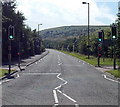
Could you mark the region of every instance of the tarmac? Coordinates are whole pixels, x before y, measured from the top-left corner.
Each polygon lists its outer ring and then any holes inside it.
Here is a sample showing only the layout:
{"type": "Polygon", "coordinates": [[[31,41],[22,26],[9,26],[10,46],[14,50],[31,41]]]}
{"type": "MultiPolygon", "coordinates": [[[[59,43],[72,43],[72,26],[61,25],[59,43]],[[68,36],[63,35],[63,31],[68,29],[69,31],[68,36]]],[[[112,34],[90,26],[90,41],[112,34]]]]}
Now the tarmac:
{"type": "MultiPolygon", "coordinates": [[[[47,49],[46,51],[41,54],[42,55],[37,55],[30,57],[26,59],[21,60],[20,65],[20,67],[18,67],[18,63],[15,63],[11,65],[11,69],[16,70],[9,75],[14,75],[19,71],[23,70],[28,66],[36,62],[48,54],[49,52],[47,49]]],[[[95,67],[96,69],[102,72],[109,78],[115,80],[120,81],[120,78],[117,78],[110,74],[111,73],[104,72],[107,71],[113,70],[113,66],[102,66],[100,67],[95,67]]],[[[0,68],[9,69],[8,66],[9,65],[5,65],[1,67],[0,68]]],[[[7,76],[3,76],[5,77],[1,77],[0,80],[7,79],[7,76]]]]}

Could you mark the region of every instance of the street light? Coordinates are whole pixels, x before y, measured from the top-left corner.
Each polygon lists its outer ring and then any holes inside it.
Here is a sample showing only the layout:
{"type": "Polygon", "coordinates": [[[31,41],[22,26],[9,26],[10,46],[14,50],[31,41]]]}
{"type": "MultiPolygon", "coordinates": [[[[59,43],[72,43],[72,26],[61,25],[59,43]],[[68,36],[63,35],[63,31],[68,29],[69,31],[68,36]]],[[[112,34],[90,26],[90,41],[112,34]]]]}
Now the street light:
{"type": "Polygon", "coordinates": [[[39,40],[40,42],[40,50],[39,50],[41,54],[41,44],[42,46],[41,40],[42,42],[41,37],[39,37],[39,26],[43,24],[38,24],[38,38],[40,38],[39,40]]]}
{"type": "MultiPolygon", "coordinates": [[[[82,4],[88,4],[88,47],[87,45],[88,50],[89,51],[90,46],[89,45],[89,19],[90,21],[89,14],[89,3],[85,2],[82,2],[82,4]]],[[[89,52],[88,51],[88,59],[89,59],[89,52]]]]}
{"type": "Polygon", "coordinates": [[[43,24],[38,24],[38,37],[39,35],[39,26],[43,24]]]}

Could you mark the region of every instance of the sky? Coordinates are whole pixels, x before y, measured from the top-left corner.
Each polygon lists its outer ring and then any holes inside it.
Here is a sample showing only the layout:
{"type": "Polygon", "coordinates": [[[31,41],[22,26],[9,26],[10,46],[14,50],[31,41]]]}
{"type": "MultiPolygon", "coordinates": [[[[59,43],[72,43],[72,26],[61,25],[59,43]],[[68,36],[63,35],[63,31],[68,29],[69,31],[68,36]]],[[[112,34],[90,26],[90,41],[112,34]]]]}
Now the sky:
{"type": "Polygon", "coordinates": [[[117,18],[116,14],[118,13],[118,1],[120,0],[17,0],[17,10],[18,10],[23,13],[27,20],[24,22],[28,25],[33,29],[37,29],[38,25],[39,24],[43,24],[39,26],[40,28],[40,30],[57,27],[62,26],[83,25],[87,25],[88,17],[88,4],[82,4],[82,2],[86,2],[90,4],[90,25],[109,25],[113,23],[117,18]]]}

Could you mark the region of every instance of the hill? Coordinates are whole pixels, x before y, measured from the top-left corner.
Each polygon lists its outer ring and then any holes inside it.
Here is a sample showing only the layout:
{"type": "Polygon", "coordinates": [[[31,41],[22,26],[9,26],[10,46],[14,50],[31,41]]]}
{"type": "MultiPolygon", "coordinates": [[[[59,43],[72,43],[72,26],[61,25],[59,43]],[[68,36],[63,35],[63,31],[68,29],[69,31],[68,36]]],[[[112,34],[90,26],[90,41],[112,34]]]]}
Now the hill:
{"type": "MultiPolygon", "coordinates": [[[[59,40],[57,39],[61,40],[65,40],[67,38],[72,38],[82,36],[87,35],[88,31],[87,33],[88,27],[86,26],[61,26],[63,27],[58,27],[44,30],[40,31],[40,35],[43,39],[44,40],[59,40]]],[[[90,26],[90,33],[92,33],[98,30],[100,30],[110,27],[108,26],[90,26]]]]}

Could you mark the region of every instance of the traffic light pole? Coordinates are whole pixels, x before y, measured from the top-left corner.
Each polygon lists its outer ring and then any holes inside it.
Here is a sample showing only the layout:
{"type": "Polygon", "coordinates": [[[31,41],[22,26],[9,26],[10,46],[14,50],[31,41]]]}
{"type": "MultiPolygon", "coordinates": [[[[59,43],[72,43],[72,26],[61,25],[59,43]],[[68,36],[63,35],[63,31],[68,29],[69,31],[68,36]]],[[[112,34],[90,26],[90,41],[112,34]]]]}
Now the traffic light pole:
{"type": "Polygon", "coordinates": [[[98,67],[100,67],[100,56],[98,56],[98,67]]]}
{"type": "Polygon", "coordinates": [[[14,40],[14,26],[10,25],[8,28],[8,39],[9,41],[8,52],[9,50],[8,55],[9,65],[9,69],[8,74],[10,74],[11,70],[11,40],[14,40]]]}
{"type": "Polygon", "coordinates": [[[115,25],[113,24],[111,28],[112,32],[112,36],[113,46],[113,60],[114,58],[113,64],[113,68],[116,69],[116,53],[115,44],[117,33],[117,29],[115,25]]]}
{"type": "Polygon", "coordinates": [[[8,48],[9,52],[8,56],[9,62],[9,73],[8,71],[9,75],[11,71],[11,40],[9,40],[9,44],[8,48]]]}
{"type": "Polygon", "coordinates": [[[113,56],[114,60],[113,63],[113,68],[116,69],[116,59],[115,46],[115,41],[113,39],[113,49],[114,47],[113,52],[113,56]]]}

